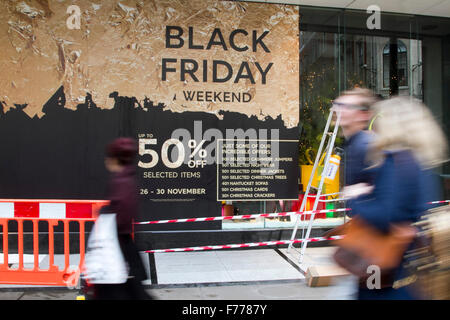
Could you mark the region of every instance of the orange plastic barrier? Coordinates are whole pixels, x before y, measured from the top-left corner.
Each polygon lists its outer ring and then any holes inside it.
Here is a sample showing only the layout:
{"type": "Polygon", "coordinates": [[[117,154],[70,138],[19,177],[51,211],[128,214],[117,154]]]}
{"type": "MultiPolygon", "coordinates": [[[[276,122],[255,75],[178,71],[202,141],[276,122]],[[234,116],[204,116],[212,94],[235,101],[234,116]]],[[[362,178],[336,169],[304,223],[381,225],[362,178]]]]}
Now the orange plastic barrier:
{"type": "Polygon", "coordinates": [[[3,259],[0,263],[0,284],[68,286],[75,286],[79,279],[81,268],[84,262],[86,241],[85,236],[85,222],[95,221],[101,207],[110,202],[102,200],[0,200],[0,223],[2,227],[3,259]],[[70,249],[69,244],[69,224],[72,220],[78,223],[80,263],[75,270],[71,270],[69,264],[70,249]],[[38,225],[39,221],[46,221],[48,225],[48,241],[49,269],[39,269],[39,234],[38,225]],[[32,269],[24,268],[24,221],[31,221],[33,226],[33,247],[34,263],[32,269]],[[14,269],[9,267],[8,226],[9,221],[17,222],[18,268],[14,269]],[[63,222],[64,238],[64,267],[61,271],[54,263],[55,240],[54,235],[54,227],[58,225],[61,220],[63,222]],[[14,217],[8,217],[11,213],[11,206],[14,206],[14,217]],[[66,214],[65,218],[57,217],[66,214]],[[64,206],[66,213],[62,212],[64,206]],[[59,204],[54,206],[51,204],[59,204]]]}

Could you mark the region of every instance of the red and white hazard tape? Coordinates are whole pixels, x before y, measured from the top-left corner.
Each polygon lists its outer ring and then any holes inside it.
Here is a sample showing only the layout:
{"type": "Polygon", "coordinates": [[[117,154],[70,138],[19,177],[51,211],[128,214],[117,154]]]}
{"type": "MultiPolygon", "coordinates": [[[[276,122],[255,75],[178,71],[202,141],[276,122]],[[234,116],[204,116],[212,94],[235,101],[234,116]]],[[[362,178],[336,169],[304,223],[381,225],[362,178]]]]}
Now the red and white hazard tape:
{"type": "Polygon", "coordinates": [[[259,242],[253,243],[233,244],[223,245],[203,246],[182,248],[164,249],[159,249],[144,251],[147,253],[159,253],[182,252],[201,251],[212,250],[216,250],[238,248],[243,248],[256,247],[269,246],[300,243],[305,241],[310,242],[316,242],[321,241],[336,240],[344,238],[340,235],[339,236],[325,237],[320,237],[305,239],[284,240],[277,241],[259,242]]]}
{"type": "Polygon", "coordinates": [[[215,221],[224,220],[230,220],[247,219],[251,219],[261,217],[272,217],[283,216],[300,215],[315,214],[331,212],[339,212],[348,211],[352,209],[346,208],[342,208],[340,209],[335,209],[321,210],[298,212],[299,211],[289,212],[274,213],[256,214],[246,215],[226,216],[208,217],[192,218],[178,219],[164,220],[160,220],[140,222],[135,222],[135,224],[157,224],[172,223],[195,222],[215,221]]]}
{"type": "MultiPolygon", "coordinates": [[[[324,200],[319,199],[318,201],[321,202],[334,202],[341,201],[345,201],[348,199],[342,198],[332,198],[334,199],[324,200]]],[[[450,203],[450,200],[442,200],[440,201],[435,201],[429,202],[426,204],[437,204],[450,203]]],[[[335,195],[342,194],[342,192],[335,192],[337,193],[324,194],[319,197],[323,197],[335,195]]],[[[315,198],[318,195],[308,195],[308,198],[313,197],[311,198],[315,198]]]]}
{"type": "Polygon", "coordinates": [[[428,204],[439,204],[446,203],[450,203],[450,200],[441,200],[443,201],[438,201],[428,202],[428,204]]]}
{"type": "MultiPolygon", "coordinates": [[[[348,199],[340,198],[336,198],[338,199],[322,200],[319,199],[319,202],[332,202],[345,201],[348,199]]],[[[441,201],[435,201],[429,202],[426,204],[437,204],[450,203],[450,200],[443,200],[441,201]]]]}
{"type": "MultiPolygon", "coordinates": [[[[53,219],[94,218],[94,212],[102,206],[107,204],[109,201],[101,200],[54,200],[4,199],[0,199],[0,218],[32,218],[53,219]]],[[[137,222],[134,224],[154,224],[171,223],[194,222],[228,220],[249,219],[263,217],[270,217],[299,215],[314,214],[330,212],[339,212],[352,210],[349,208],[321,210],[299,212],[287,212],[229,216],[210,217],[196,218],[178,219],[137,222]]],[[[450,200],[437,201],[429,202],[429,204],[437,204],[450,203],[450,200]]]]}
{"type": "MultiPolygon", "coordinates": [[[[319,198],[319,202],[331,202],[346,201],[346,199],[342,198],[338,198],[340,199],[321,200],[319,198]]],[[[443,200],[441,201],[435,201],[429,202],[426,204],[437,204],[450,203],[450,200],[443,200]]]]}

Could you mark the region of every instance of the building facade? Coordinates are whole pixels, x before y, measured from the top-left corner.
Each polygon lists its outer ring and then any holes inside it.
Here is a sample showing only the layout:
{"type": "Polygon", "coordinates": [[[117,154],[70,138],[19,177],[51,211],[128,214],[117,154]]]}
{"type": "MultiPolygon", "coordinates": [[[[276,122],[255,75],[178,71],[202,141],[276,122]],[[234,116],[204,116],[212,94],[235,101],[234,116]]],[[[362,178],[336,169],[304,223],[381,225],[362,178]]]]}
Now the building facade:
{"type": "MultiPolygon", "coordinates": [[[[309,176],[304,173],[311,168],[333,100],[343,91],[357,86],[370,88],[382,97],[400,95],[413,97],[425,102],[449,138],[450,128],[450,0],[411,1],[315,0],[230,1],[226,0],[144,1],[79,1],[79,9],[68,15],[69,1],[1,1],[0,38],[2,53],[0,57],[0,136],[3,148],[0,163],[0,197],[7,199],[104,199],[108,175],[104,167],[104,145],[117,136],[131,136],[141,141],[137,169],[140,176],[139,195],[142,202],[140,221],[293,211],[298,210],[309,176]],[[283,191],[279,197],[268,191],[261,191],[270,200],[250,199],[255,189],[238,187],[249,192],[249,199],[233,200],[225,192],[219,197],[219,163],[203,163],[212,150],[204,144],[206,131],[210,136],[223,135],[230,129],[267,131],[273,128],[278,129],[290,162],[275,187],[283,191]],[[176,128],[190,136],[184,145],[172,135],[176,128]]],[[[136,238],[143,249],[250,242],[290,238],[295,221],[293,216],[191,223],[142,225],[136,227],[136,238]]],[[[314,223],[313,236],[344,222],[344,214],[331,213],[319,216],[314,223]]],[[[443,193],[441,199],[450,199],[450,163],[439,168],[443,193]]],[[[345,167],[341,165],[339,174],[333,184],[326,185],[325,193],[337,192],[342,185],[345,167]]],[[[322,202],[320,208],[339,208],[344,203],[322,202]]],[[[335,146],[341,147],[344,139],[339,135],[335,146]]],[[[236,174],[233,183],[238,186],[242,179],[236,174]]],[[[336,195],[322,200],[336,200],[336,195]]]]}

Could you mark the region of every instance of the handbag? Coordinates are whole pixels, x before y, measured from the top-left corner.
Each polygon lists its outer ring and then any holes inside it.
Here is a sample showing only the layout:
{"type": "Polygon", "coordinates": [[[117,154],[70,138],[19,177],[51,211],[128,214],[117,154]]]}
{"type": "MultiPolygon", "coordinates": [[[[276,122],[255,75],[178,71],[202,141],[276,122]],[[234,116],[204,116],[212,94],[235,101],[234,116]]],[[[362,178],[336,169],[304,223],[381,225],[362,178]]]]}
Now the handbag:
{"type": "MultiPolygon", "coordinates": [[[[392,271],[400,265],[404,254],[408,246],[413,240],[417,231],[416,228],[407,223],[391,224],[388,234],[383,233],[371,226],[359,217],[354,217],[348,224],[344,224],[340,229],[345,236],[341,239],[336,241],[338,248],[334,255],[334,259],[338,265],[342,267],[351,273],[363,279],[370,276],[367,272],[369,265],[377,265],[381,269],[382,286],[386,287],[392,285],[393,276],[392,271]]],[[[333,232],[328,233],[333,235],[333,232]]]]}
{"type": "Polygon", "coordinates": [[[111,284],[126,283],[128,276],[128,272],[127,267],[118,239],[116,218],[116,214],[100,214],[94,225],[88,240],[86,254],[83,269],[82,276],[88,283],[97,284],[111,284]]]}
{"type": "Polygon", "coordinates": [[[436,207],[428,210],[415,225],[420,228],[421,231],[414,240],[414,247],[405,253],[403,263],[403,267],[405,271],[401,278],[396,281],[393,286],[395,288],[411,285],[415,291],[419,293],[421,299],[444,300],[450,300],[450,205],[436,207]]]}

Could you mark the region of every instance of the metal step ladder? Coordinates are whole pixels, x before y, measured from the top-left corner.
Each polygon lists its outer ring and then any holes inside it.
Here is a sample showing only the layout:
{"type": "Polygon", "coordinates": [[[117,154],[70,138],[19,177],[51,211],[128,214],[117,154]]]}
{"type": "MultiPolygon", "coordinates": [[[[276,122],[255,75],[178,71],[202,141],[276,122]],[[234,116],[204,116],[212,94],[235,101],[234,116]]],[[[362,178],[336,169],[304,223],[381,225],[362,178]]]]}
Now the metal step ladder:
{"type": "MultiPolygon", "coordinates": [[[[319,148],[317,152],[313,168],[309,180],[301,205],[299,212],[303,212],[311,189],[312,188],[317,190],[313,207],[313,211],[317,210],[318,203],[319,203],[325,178],[325,174],[322,174],[318,187],[311,186],[319,165],[325,140],[327,140],[326,153],[324,163],[323,173],[327,172],[330,161],[329,161],[332,153],[339,126],[341,116],[339,111],[333,108],[331,108],[321,141],[319,148]],[[330,128],[334,115],[337,117],[334,125],[334,130],[330,133],[330,128]]],[[[302,239],[308,239],[310,235],[315,213],[311,213],[306,233],[306,236],[304,233],[305,228],[302,226],[302,239]]],[[[291,237],[291,241],[296,239],[299,223],[301,219],[301,215],[297,215],[294,229],[291,237]]],[[[301,264],[303,260],[308,241],[303,241],[301,247],[299,262],[301,264]]],[[[290,243],[286,253],[289,253],[291,249],[294,248],[293,243],[290,243]]]]}

